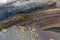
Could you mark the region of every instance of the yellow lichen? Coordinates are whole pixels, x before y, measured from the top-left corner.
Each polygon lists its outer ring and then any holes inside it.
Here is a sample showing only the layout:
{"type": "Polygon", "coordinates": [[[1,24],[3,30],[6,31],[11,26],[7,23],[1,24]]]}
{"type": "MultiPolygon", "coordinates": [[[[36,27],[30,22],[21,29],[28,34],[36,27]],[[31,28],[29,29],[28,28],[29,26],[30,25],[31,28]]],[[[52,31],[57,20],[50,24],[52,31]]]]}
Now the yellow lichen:
{"type": "Polygon", "coordinates": [[[25,32],[26,28],[27,27],[19,26],[21,32],[25,32]]]}
{"type": "Polygon", "coordinates": [[[1,32],[5,32],[4,33],[8,31],[6,29],[2,29],[1,32]]]}

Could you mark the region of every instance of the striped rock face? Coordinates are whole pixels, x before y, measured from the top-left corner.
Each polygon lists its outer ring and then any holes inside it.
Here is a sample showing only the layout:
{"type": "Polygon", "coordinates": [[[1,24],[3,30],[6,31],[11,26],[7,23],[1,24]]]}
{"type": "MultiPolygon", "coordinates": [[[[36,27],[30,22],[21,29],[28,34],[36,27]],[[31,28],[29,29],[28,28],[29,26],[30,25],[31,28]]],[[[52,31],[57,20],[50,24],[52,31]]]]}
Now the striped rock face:
{"type": "Polygon", "coordinates": [[[21,3],[18,1],[20,0],[16,1],[18,0],[11,2],[10,2],[4,5],[0,6],[0,22],[4,20],[9,19],[9,17],[13,17],[12,16],[17,14],[20,13],[20,14],[23,13],[24,14],[25,13],[29,13],[34,11],[38,9],[47,9],[52,8],[56,6],[56,2],[50,2],[50,4],[44,2],[44,3],[35,2],[33,1],[34,2],[29,1],[28,3],[28,1],[24,1],[21,3]],[[18,5],[17,6],[17,4],[18,4],[18,5]],[[47,6],[47,7],[46,8],[46,6],[47,6]]]}
{"type": "MultiPolygon", "coordinates": [[[[28,1],[25,1],[23,0],[23,1],[22,0],[9,0],[9,1],[5,2],[3,4],[1,4],[1,8],[0,8],[0,23],[1,21],[5,21],[6,18],[8,21],[9,17],[15,16],[14,15],[16,15],[17,13],[20,13],[21,14],[21,13],[29,13],[29,12],[32,12],[38,9],[45,9],[45,8],[50,8],[54,6],[56,6],[56,2],[49,3],[49,4],[44,1],[43,3],[40,3],[40,1],[38,2],[38,1],[37,2],[33,0],[28,0],[28,1]],[[18,4],[18,5],[17,4],[18,4]],[[47,7],[46,6],[47,6],[47,7]]],[[[54,32],[50,32],[50,31],[44,31],[39,28],[39,27],[34,27],[35,29],[32,30],[32,31],[30,31],[30,33],[29,33],[29,30],[27,30],[24,32],[23,28],[20,31],[19,28],[17,28],[17,26],[12,26],[12,27],[10,27],[7,31],[7,32],[5,32],[4,34],[0,33],[0,40],[35,40],[36,39],[36,40],[60,40],[60,34],[54,32]],[[34,37],[31,36],[30,33],[32,33],[36,31],[37,34],[33,34],[36,35],[34,37]],[[24,33],[21,32],[22,30],[24,33]],[[4,35],[6,36],[4,37],[4,35]],[[37,29],[35,30],[35,29],[37,29]],[[32,32],[32,31],[34,31],[32,32]],[[6,37],[6,38],[5,38],[6,37]]],[[[13,22],[15,22],[14,20],[13,22]]]]}
{"type": "Polygon", "coordinates": [[[41,16],[40,20],[42,21],[40,23],[43,25],[44,24],[48,25],[50,23],[51,24],[58,23],[60,20],[59,16],[60,18],[59,13],[60,15],[60,9],[58,8],[55,9],[45,10],[43,14],[40,14],[41,16]],[[58,20],[59,20],[59,21],[58,22],[58,20]]]}

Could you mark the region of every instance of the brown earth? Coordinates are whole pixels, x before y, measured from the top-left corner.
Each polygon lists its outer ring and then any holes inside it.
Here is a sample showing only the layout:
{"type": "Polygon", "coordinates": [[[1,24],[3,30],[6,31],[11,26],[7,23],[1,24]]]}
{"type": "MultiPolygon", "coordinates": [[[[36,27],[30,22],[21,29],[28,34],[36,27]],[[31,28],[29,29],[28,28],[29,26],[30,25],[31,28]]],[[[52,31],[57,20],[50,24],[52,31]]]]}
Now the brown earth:
{"type": "Polygon", "coordinates": [[[1,23],[0,26],[0,30],[4,28],[8,28],[9,26],[17,24],[20,25],[24,26],[28,25],[28,26],[32,25],[33,26],[37,26],[37,25],[41,27],[43,29],[45,29],[53,27],[59,27],[60,25],[60,9],[58,8],[54,8],[56,9],[51,9],[43,11],[38,10],[30,14],[23,14],[21,15],[19,14],[12,18],[7,22],[1,23]]]}

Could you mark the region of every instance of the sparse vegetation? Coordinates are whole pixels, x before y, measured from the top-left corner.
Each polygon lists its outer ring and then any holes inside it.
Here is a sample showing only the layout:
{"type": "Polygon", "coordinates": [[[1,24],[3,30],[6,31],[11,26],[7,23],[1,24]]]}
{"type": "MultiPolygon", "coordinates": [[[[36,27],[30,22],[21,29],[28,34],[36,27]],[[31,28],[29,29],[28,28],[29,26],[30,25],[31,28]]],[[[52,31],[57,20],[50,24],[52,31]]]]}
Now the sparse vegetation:
{"type": "Polygon", "coordinates": [[[4,22],[0,24],[0,28],[2,28],[7,25],[13,22],[18,22],[16,21],[25,22],[33,19],[31,14],[24,14],[22,15],[17,15],[17,17],[10,19],[8,22],[4,22]]]}

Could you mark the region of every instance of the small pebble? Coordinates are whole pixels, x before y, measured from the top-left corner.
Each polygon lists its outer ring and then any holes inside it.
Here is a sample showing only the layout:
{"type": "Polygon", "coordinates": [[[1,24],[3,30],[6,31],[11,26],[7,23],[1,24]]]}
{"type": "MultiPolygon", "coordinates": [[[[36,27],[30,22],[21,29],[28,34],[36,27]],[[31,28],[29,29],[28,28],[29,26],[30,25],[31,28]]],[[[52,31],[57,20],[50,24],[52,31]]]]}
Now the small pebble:
{"type": "Polygon", "coordinates": [[[30,33],[33,33],[33,31],[30,31],[30,33]]]}
{"type": "Polygon", "coordinates": [[[18,26],[20,28],[23,26],[18,26]]]}
{"type": "Polygon", "coordinates": [[[21,32],[25,32],[25,30],[24,29],[20,29],[21,32]]]}
{"type": "Polygon", "coordinates": [[[0,31],[6,33],[8,31],[5,29],[3,29],[0,31]]]}
{"type": "Polygon", "coordinates": [[[25,32],[26,28],[27,27],[19,26],[21,32],[25,32]]]}
{"type": "Polygon", "coordinates": [[[33,27],[32,31],[35,32],[36,31],[33,27]]]}
{"type": "Polygon", "coordinates": [[[30,26],[28,29],[29,30],[31,30],[30,26]]]}
{"type": "Polygon", "coordinates": [[[35,34],[36,37],[38,37],[38,34],[35,34]]]}

